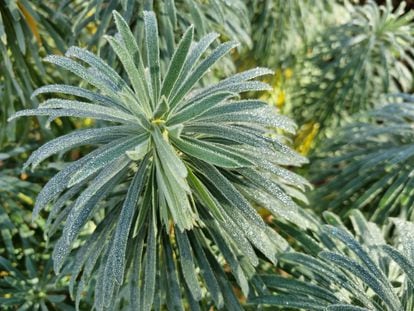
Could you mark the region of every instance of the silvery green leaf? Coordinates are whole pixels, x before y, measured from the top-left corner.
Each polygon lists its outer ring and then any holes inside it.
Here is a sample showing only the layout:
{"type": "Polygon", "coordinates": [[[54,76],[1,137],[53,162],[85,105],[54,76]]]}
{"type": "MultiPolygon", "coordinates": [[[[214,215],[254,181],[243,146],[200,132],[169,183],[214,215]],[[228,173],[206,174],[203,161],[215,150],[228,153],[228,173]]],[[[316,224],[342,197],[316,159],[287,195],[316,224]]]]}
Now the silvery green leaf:
{"type": "Polygon", "coordinates": [[[82,109],[78,109],[75,105],[71,105],[75,108],[42,108],[34,109],[22,110],[17,113],[8,119],[10,121],[18,117],[25,116],[30,116],[39,115],[50,116],[51,120],[62,116],[69,117],[74,117],[89,118],[109,121],[127,124],[137,124],[137,120],[127,115],[125,115],[118,111],[108,108],[104,109],[102,113],[96,112],[97,108],[93,105],[82,105],[82,109]]]}
{"type": "Polygon", "coordinates": [[[161,197],[167,204],[173,220],[181,230],[193,228],[195,215],[191,209],[190,203],[188,196],[189,187],[186,180],[181,180],[174,176],[172,172],[167,172],[168,168],[157,159],[157,165],[156,176],[160,194],[161,197]]]}
{"type": "Polygon", "coordinates": [[[404,220],[400,218],[392,218],[391,220],[395,225],[398,231],[398,236],[401,242],[403,249],[403,254],[404,254],[406,258],[410,259],[412,265],[413,263],[414,265],[414,246],[412,242],[413,241],[414,231],[414,226],[413,222],[411,222],[404,220]]]}
{"type": "MultiPolygon", "coordinates": [[[[211,225],[209,230],[211,234],[218,247],[223,254],[231,268],[231,271],[242,291],[247,298],[249,294],[249,280],[250,275],[244,271],[242,266],[239,261],[234,252],[228,244],[228,241],[224,240],[221,233],[216,226],[211,225]]],[[[251,268],[252,266],[248,267],[251,268]]]]}
{"type": "Polygon", "coordinates": [[[154,108],[157,103],[159,98],[160,86],[160,58],[159,51],[158,30],[157,21],[154,12],[144,11],[145,38],[147,59],[147,65],[149,69],[151,80],[152,100],[154,108]]]}
{"type": "Polygon", "coordinates": [[[130,161],[124,156],[114,161],[96,177],[89,187],[80,195],[70,213],[64,227],[62,236],[57,243],[56,247],[54,248],[53,255],[55,271],[59,271],[61,268],[70,251],[71,245],[81,229],[89,218],[93,209],[96,208],[96,201],[98,200],[109,191],[111,186],[118,180],[114,177],[118,177],[124,173],[130,161]]]}
{"type": "Polygon", "coordinates": [[[279,295],[272,295],[256,297],[250,299],[251,303],[263,305],[270,305],[282,307],[287,307],[296,308],[319,311],[326,310],[327,304],[323,305],[320,301],[315,301],[314,299],[308,298],[303,297],[303,298],[294,297],[294,295],[287,295],[281,294],[279,295]]]}
{"type": "Polygon", "coordinates": [[[197,122],[196,124],[192,124],[184,128],[184,132],[190,135],[194,133],[201,133],[209,136],[210,137],[215,137],[233,141],[241,144],[245,144],[256,147],[269,147],[269,143],[264,137],[251,132],[244,129],[245,128],[230,125],[228,126],[224,126],[216,124],[212,124],[197,122]]]}
{"type": "Polygon", "coordinates": [[[224,93],[219,93],[204,97],[199,100],[192,103],[183,107],[178,111],[170,118],[168,120],[168,124],[172,125],[181,123],[186,122],[204,114],[207,111],[211,109],[218,104],[228,98],[236,94],[228,92],[222,92],[224,93]]]}
{"type": "Polygon", "coordinates": [[[210,67],[233,48],[238,45],[234,42],[227,42],[222,44],[221,44],[205,59],[196,67],[191,72],[186,78],[177,90],[177,91],[173,96],[171,100],[170,105],[173,109],[177,105],[190,89],[197,83],[210,67]]]}
{"type": "Polygon", "coordinates": [[[88,155],[73,163],[69,165],[52,177],[39,194],[36,200],[35,207],[33,213],[33,219],[37,216],[41,209],[45,208],[46,205],[63,191],[67,188],[68,182],[71,175],[78,170],[91,158],[99,154],[100,150],[99,148],[92,152],[88,155]]]}
{"type": "Polygon", "coordinates": [[[264,222],[253,208],[249,203],[231,183],[214,167],[206,163],[197,162],[197,166],[204,172],[206,178],[210,180],[212,183],[222,194],[228,201],[232,205],[237,208],[249,219],[260,227],[264,227],[264,222]]]}
{"type": "Polygon", "coordinates": [[[219,203],[215,200],[213,196],[198,178],[193,173],[190,169],[188,172],[188,180],[189,184],[193,191],[195,195],[195,196],[199,197],[200,201],[202,201],[204,205],[210,209],[211,213],[213,213],[215,217],[220,220],[224,220],[222,214],[221,209],[219,203]]]}
{"type": "Polygon", "coordinates": [[[192,44],[191,48],[185,63],[182,70],[182,74],[178,78],[176,82],[172,91],[172,94],[175,94],[177,91],[179,86],[181,86],[183,82],[187,77],[201,56],[205,53],[208,48],[212,43],[219,35],[216,33],[209,33],[201,38],[199,42],[192,44]]]}
{"type": "Polygon", "coordinates": [[[157,245],[156,241],[157,237],[157,232],[155,220],[155,212],[154,210],[155,206],[153,206],[151,211],[152,215],[150,218],[150,222],[148,225],[148,235],[146,252],[145,257],[145,265],[142,302],[142,306],[144,310],[150,310],[154,299],[155,290],[156,272],[156,265],[157,257],[156,259],[157,245]]]}
{"type": "Polygon", "coordinates": [[[235,124],[246,123],[255,122],[264,126],[279,128],[293,134],[296,132],[296,125],[288,117],[280,115],[275,114],[270,107],[262,107],[264,108],[247,111],[243,111],[230,113],[220,114],[220,116],[218,110],[213,112],[216,114],[214,117],[209,114],[200,118],[202,120],[206,122],[222,123],[230,123],[235,124]]]}
{"type": "Polygon", "coordinates": [[[235,82],[222,85],[219,83],[213,87],[208,88],[192,95],[190,102],[196,101],[205,96],[210,96],[215,94],[219,92],[230,92],[239,94],[242,93],[256,91],[270,91],[272,88],[266,83],[259,81],[243,81],[241,82],[235,82]]]}
{"type": "MultiPolygon", "coordinates": [[[[116,101],[111,98],[97,93],[80,87],[61,84],[52,84],[50,85],[43,86],[33,91],[32,98],[42,94],[54,93],[71,95],[84,98],[96,103],[106,106],[110,107],[114,106],[119,109],[126,109],[116,101]]],[[[127,110],[121,110],[124,112],[127,110]]]]}
{"type": "MultiPolygon", "coordinates": [[[[100,76],[99,71],[97,71],[92,69],[88,71],[85,67],[74,61],[66,57],[53,55],[51,55],[47,57],[46,56],[45,61],[52,63],[61,67],[73,73],[97,88],[102,91],[103,94],[109,96],[119,103],[123,102],[121,97],[118,92],[122,91],[121,87],[116,85],[115,83],[100,76]]],[[[123,106],[128,109],[128,106],[124,104],[123,106]]]]}
{"type": "Polygon", "coordinates": [[[126,137],[114,141],[106,148],[101,147],[101,153],[88,161],[85,166],[80,169],[75,173],[71,177],[68,184],[69,187],[75,185],[96,172],[100,170],[115,160],[120,158],[124,158],[126,152],[135,146],[139,145],[143,141],[147,139],[145,133],[144,135],[133,137],[126,137]]]}
{"type": "Polygon", "coordinates": [[[156,145],[159,152],[158,154],[161,160],[177,177],[181,178],[185,178],[187,175],[187,170],[182,160],[178,157],[176,152],[174,148],[169,144],[165,141],[159,129],[155,129],[153,137],[155,145],[156,145]]]}
{"type": "Polygon", "coordinates": [[[108,268],[105,268],[111,270],[113,275],[112,278],[109,270],[105,272],[106,276],[110,278],[105,281],[108,282],[117,282],[119,286],[123,283],[123,279],[125,267],[125,254],[130,228],[132,224],[133,216],[135,212],[141,192],[144,186],[144,180],[145,180],[148,161],[146,157],[139,165],[139,170],[135,175],[128,190],[119,218],[119,220],[114,235],[114,241],[108,253],[108,259],[106,264],[108,268]]]}
{"type": "Polygon", "coordinates": [[[333,263],[337,267],[350,272],[370,287],[373,291],[377,293],[386,304],[390,310],[401,310],[401,304],[388,284],[384,284],[373,275],[371,271],[361,265],[353,260],[344,256],[331,252],[327,251],[323,251],[318,255],[322,258],[333,263]]]}
{"type": "Polygon", "coordinates": [[[31,164],[33,169],[41,162],[48,157],[54,154],[79,146],[86,144],[98,144],[107,142],[121,137],[131,132],[130,128],[122,126],[114,126],[105,128],[93,129],[79,130],[60,137],[48,142],[31,154],[29,158],[26,162],[24,168],[25,168],[31,164]]]}
{"type": "Polygon", "coordinates": [[[380,271],[372,260],[369,255],[361,246],[348,232],[343,229],[338,228],[331,226],[327,225],[322,228],[327,234],[340,240],[346,244],[358,257],[365,265],[376,278],[385,283],[386,283],[386,278],[384,274],[380,271]]]}
{"type": "Polygon", "coordinates": [[[181,151],[194,157],[220,167],[232,168],[236,168],[248,166],[253,164],[246,158],[236,153],[234,149],[222,145],[210,143],[202,140],[191,139],[191,138],[182,136],[180,139],[173,139],[174,143],[177,147],[181,151]]]}
{"type": "Polygon", "coordinates": [[[224,209],[228,216],[229,217],[234,217],[238,220],[237,225],[241,230],[243,234],[251,243],[254,246],[258,249],[275,265],[277,261],[276,257],[277,249],[275,242],[274,237],[269,235],[265,227],[263,227],[251,222],[242,212],[233,206],[229,205],[224,209]]]}
{"type": "Polygon", "coordinates": [[[253,266],[258,266],[259,260],[251,244],[245,235],[245,233],[225,212],[223,215],[224,221],[218,222],[222,228],[223,232],[226,232],[229,240],[233,240],[234,244],[237,245],[238,249],[249,261],[253,266]]]}
{"type": "Polygon", "coordinates": [[[379,247],[398,264],[407,276],[408,280],[411,284],[411,286],[414,286],[414,266],[410,261],[410,259],[404,256],[394,248],[388,245],[383,245],[379,247]]]}
{"type": "Polygon", "coordinates": [[[119,88],[127,91],[128,92],[132,92],[126,82],[121,78],[117,72],[108,65],[100,58],[96,56],[92,53],[85,49],[82,49],[78,47],[72,46],[67,51],[65,54],[66,57],[76,58],[86,63],[92,67],[96,68],[98,70],[107,77],[109,81],[113,81],[119,88]]]}
{"type": "Polygon", "coordinates": [[[135,91],[135,93],[138,99],[138,103],[143,107],[137,110],[139,112],[143,110],[147,113],[151,112],[150,111],[148,90],[148,86],[143,78],[143,69],[140,70],[135,66],[134,61],[124,46],[123,46],[115,39],[111,37],[106,37],[106,38],[113,49],[122,63],[126,71],[135,91]]]}
{"type": "Polygon", "coordinates": [[[168,285],[167,287],[169,290],[167,293],[168,300],[170,301],[173,308],[178,311],[184,311],[183,306],[183,302],[181,298],[181,293],[176,268],[174,261],[172,247],[168,239],[164,236],[163,242],[163,246],[165,250],[165,254],[164,259],[166,263],[164,266],[165,268],[164,274],[168,285]]]}
{"type": "Polygon", "coordinates": [[[361,307],[348,305],[342,304],[336,304],[327,307],[327,311],[369,311],[369,309],[361,307]]]}
{"type": "Polygon", "coordinates": [[[200,121],[204,118],[211,118],[216,116],[220,116],[224,114],[229,114],[238,112],[247,113],[251,110],[258,110],[261,108],[265,108],[267,104],[265,102],[257,100],[241,100],[237,101],[230,101],[223,105],[220,105],[212,109],[206,115],[199,117],[200,121]]]}
{"type": "Polygon", "coordinates": [[[193,38],[194,29],[192,27],[188,28],[175,51],[172,59],[170,63],[162,85],[161,91],[161,95],[163,95],[167,98],[169,98],[170,94],[174,87],[176,82],[182,71],[183,67],[186,63],[185,61],[187,57],[193,38]]]}
{"type": "Polygon", "coordinates": [[[193,254],[186,232],[182,232],[177,228],[175,232],[180,254],[180,264],[182,267],[183,276],[192,295],[195,300],[198,301],[201,299],[202,295],[201,289],[199,285],[195,269],[194,262],[193,254]]]}
{"type": "Polygon", "coordinates": [[[301,281],[297,280],[290,279],[270,274],[265,275],[260,276],[266,285],[266,286],[271,288],[288,290],[294,292],[299,292],[313,297],[318,300],[321,304],[334,303],[338,302],[337,297],[328,290],[322,287],[301,281]]]}
{"type": "Polygon", "coordinates": [[[204,251],[197,238],[191,236],[192,245],[196,258],[202,274],[206,283],[206,285],[209,290],[211,294],[213,299],[218,307],[219,308],[224,306],[223,296],[213,271],[204,251]]]}

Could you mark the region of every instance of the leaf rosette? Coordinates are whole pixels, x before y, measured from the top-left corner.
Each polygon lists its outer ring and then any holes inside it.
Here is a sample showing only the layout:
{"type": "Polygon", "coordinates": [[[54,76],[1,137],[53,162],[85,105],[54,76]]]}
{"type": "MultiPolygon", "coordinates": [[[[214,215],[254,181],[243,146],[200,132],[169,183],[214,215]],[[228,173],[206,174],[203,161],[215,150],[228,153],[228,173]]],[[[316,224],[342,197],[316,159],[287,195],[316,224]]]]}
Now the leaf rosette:
{"type": "Polygon", "coordinates": [[[25,165],[35,167],[49,156],[84,145],[97,146],[92,152],[66,166],[51,179],[38,196],[35,207],[34,217],[45,207],[50,208],[48,234],[56,232],[59,225],[64,222],[63,231],[54,248],[53,256],[55,271],[71,274],[71,291],[79,300],[90,282],[94,282],[95,308],[99,310],[112,307],[127,295],[133,310],[150,310],[154,304],[171,304],[179,310],[188,305],[193,309],[211,304],[239,309],[239,302],[227,280],[231,274],[245,296],[254,286],[250,281],[260,258],[276,262],[276,252],[285,245],[277,234],[266,225],[254,206],[261,205],[277,216],[290,218],[299,213],[294,198],[304,200],[302,193],[307,184],[305,180],[285,169],[283,165],[298,165],[306,161],[285,145],[286,139],[273,129],[293,133],[296,127],[291,120],[276,113],[275,109],[258,100],[242,99],[241,93],[269,89],[268,85],[254,79],[271,73],[268,69],[257,68],[242,72],[208,86],[199,87],[199,82],[215,63],[237,45],[233,42],[214,43],[218,34],[209,34],[194,43],[192,26],[185,32],[170,60],[162,57],[156,19],[153,12],[144,12],[144,40],[139,45],[124,19],[115,12],[114,18],[119,33],[107,39],[124,68],[120,75],[101,59],[84,49],[72,46],[64,56],[48,56],[46,60],[74,74],[92,86],[93,90],[77,86],[58,84],[41,87],[32,96],[60,94],[46,100],[37,108],[18,112],[15,116],[49,115],[49,123],[58,117],[80,117],[106,121],[104,127],[78,130],[50,141],[34,152],[25,165]],[[66,261],[82,230],[92,220],[96,225],[94,231],[76,249],[75,259],[66,261]],[[230,269],[224,270],[224,261],[230,269]]]}

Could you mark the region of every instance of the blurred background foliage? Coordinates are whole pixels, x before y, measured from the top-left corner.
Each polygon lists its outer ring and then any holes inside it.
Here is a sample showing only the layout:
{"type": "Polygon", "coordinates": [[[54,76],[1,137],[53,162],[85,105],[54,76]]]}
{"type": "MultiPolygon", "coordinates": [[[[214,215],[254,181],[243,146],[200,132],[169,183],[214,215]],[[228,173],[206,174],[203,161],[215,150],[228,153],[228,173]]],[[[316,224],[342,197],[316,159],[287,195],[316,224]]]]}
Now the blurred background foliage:
{"type": "MultiPolygon", "coordinates": [[[[258,66],[269,67],[275,74],[266,79],[274,89],[258,93],[261,98],[294,120],[299,126],[298,134],[290,136],[290,143],[300,153],[309,157],[310,164],[295,170],[313,183],[314,190],[309,193],[309,204],[300,203],[307,226],[277,219],[256,206],[264,219],[284,237],[286,253],[282,253],[277,268],[261,261],[262,280],[268,289],[261,297],[244,297],[236,285],[234,291],[245,307],[255,309],[259,303],[270,309],[288,310],[286,306],[312,310],[325,310],[314,305],[332,306],[329,310],[393,310],[393,303],[407,311],[414,307],[413,286],[413,241],[404,240],[404,229],[413,227],[414,181],[413,177],[414,153],[413,71],[414,61],[414,1],[290,0],[171,0],[151,1],[123,0],[57,1],[0,0],[0,304],[11,310],[70,310],[75,309],[68,292],[69,277],[57,279],[51,268],[51,246],[55,242],[43,236],[46,218],[44,213],[32,223],[31,214],[36,196],[43,186],[64,161],[77,159],[91,150],[86,146],[54,157],[35,172],[21,171],[23,164],[32,151],[50,139],[80,128],[100,127],[100,121],[58,118],[49,125],[44,117],[6,121],[18,110],[37,107],[38,101],[30,96],[37,87],[53,83],[81,84],[80,80],[41,60],[49,54],[63,54],[72,45],[82,46],[102,57],[120,73],[120,64],[104,39],[103,34],[115,35],[116,29],[111,13],[115,9],[124,17],[139,42],[143,40],[143,10],[153,10],[158,18],[161,43],[161,66],[165,66],[175,48],[175,44],[189,25],[194,24],[196,40],[213,31],[219,33],[221,41],[236,40],[241,44],[204,78],[199,84],[216,81],[221,77],[258,66]],[[391,291],[390,297],[382,299],[379,289],[391,291]],[[362,279],[356,271],[369,270],[377,266],[362,279]],[[322,274],[326,271],[334,271],[331,280],[322,274]],[[378,278],[381,284],[373,284],[371,278],[378,278]],[[366,261],[365,255],[373,259],[373,263],[366,261]],[[346,239],[337,238],[343,231],[346,239]],[[291,296],[293,287],[299,294],[291,296]],[[347,309],[352,304],[356,309],[347,309]]],[[[88,310],[93,303],[90,292],[85,291],[82,310],[88,310]]],[[[125,307],[120,298],[119,309],[125,307]]],[[[95,231],[92,221],[89,232],[95,231]]]]}

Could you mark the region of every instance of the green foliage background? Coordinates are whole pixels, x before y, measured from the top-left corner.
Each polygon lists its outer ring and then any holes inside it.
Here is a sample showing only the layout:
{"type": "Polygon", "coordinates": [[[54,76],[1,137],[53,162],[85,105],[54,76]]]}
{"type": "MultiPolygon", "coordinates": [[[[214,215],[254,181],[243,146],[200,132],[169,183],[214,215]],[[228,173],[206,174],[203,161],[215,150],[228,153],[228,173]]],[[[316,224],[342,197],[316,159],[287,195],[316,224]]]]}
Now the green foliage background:
{"type": "Polygon", "coordinates": [[[414,12],[410,1],[240,0],[120,0],[58,1],[0,0],[0,309],[8,310],[331,310],[414,310],[414,112],[413,108],[414,12]]]}

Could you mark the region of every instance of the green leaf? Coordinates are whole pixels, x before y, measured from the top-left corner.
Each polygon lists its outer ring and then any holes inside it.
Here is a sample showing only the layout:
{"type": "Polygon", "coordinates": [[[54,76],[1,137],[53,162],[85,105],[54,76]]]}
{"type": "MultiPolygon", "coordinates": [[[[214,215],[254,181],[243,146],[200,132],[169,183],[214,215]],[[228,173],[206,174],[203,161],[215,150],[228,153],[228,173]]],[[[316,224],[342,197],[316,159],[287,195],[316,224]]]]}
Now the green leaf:
{"type": "Polygon", "coordinates": [[[146,45],[147,65],[149,69],[151,80],[152,102],[154,108],[158,102],[159,98],[160,86],[160,57],[158,35],[158,30],[157,21],[154,12],[144,11],[144,15],[145,35],[146,39],[145,41],[146,45]]]}
{"type": "Polygon", "coordinates": [[[304,298],[294,297],[294,295],[285,295],[279,294],[281,295],[272,295],[266,296],[256,297],[249,299],[249,303],[269,305],[283,307],[298,308],[308,310],[326,310],[327,305],[321,305],[320,301],[316,301],[310,298],[304,298]]]}
{"type": "Polygon", "coordinates": [[[182,272],[187,285],[192,296],[196,301],[200,301],[202,297],[201,289],[199,285],[194,264],[194,259],[189,241],[186,232],[181,232],[177,227],[175,232],[177,243],[179,248],[180,260],[180,264],[182,268],[182,272]]]}
{"type": "Polygon", "coordinates": [[[93,209],[96,208],[96,202],[109,191],[112,185],[117,182],[117,178],[124,173],[130,162],[125,156],[114,161],[98,175],[90,185],[79,197],[70,212],[64,228],[62,237],[59,240],[53,251],[54,269],[58,273],[70,251],[70,247],[84,225],[89,218],[93,209]]]}
{"type": "Polygon", "coordinates": [[[134,36],[125,20],[114,10],[113,14],[117,28],[121,36],[125,50],[116,40],[110,39],[111,44],[118,56],[127,72],[136,93],[142,105],[144,105],[149,112],[150,108],[148,101],[149,97],[149,92],[148,85],[145,80],[145,71],[141,53],[134,36]]]}
{"type": "Polygon", "coordinates": [[[201,202],[207,206],[215,217],[219,220],[224,220],[219,206],[214,199],[212,195],[199,179],[195,176],[191,170],[189,168],[188,173],[188,181],[193,190],[195,191],[198,196],[200,196],[201,202]]]}
{"type": "Polygon", "coordinates": [[[408,280],[411,284],[411,286],[414,286],[414,266],[410,261],[409,259],[404,256],[394,248],[388,245],[384,245],[380,246],[381,251],[382,250],[396,262],[401,268],[404,272],[408,278],[408,280]]]}
{"type": "Polygon", "coordinates": [[[163,246],[165,250],[165,254],[164,259],[166,263],[164,266],[165,270],[164,274],[167,280],[168,286],[166,287],[170,290],[167,292],[167,296],[174,310],[184,310],[183,308],[179,283],[174,262],[173,254],[170,242],[166,237],[166,235],[163,235],[163,246]]]}
{"type": "Polygon", "coordinates": [[[61,84],[51,84],[49,85],[43,86],[35,90],[31,96],[32,99],[41,94],[55,93],[71,95],[87,99],[94,103],[110,107],[115,107],[119,109],[124,112],[126,112],[125,108],[117,101],[111,98],[86,89],[80,87],[61,84]]]}
{"type": "Polygon", "coordinates": [[[189,53],[185,63],[183,67],[181,75],[178,77],[177,82],[174,86],[172,93],[174,95],[177,91],[179,86],[181,86],[183,82],[187,77],[197,62],[216,38],[218,37],[218,33],[210,33],[201,38],[200,41],[195,44],[191,49],[189,53]]]}
{"type": "Polygon", "coordinates": [[[194,29],[193,27],[189,27],[184,34],[176,50],[175,51],[162,84],[161,92],[161,96],[163,95],[168,99],[174,87],[177,80],[181,73],[183,68],[193,39],[194,29]]]}
{"type": "Polygon", "coordinates": [[[318,255],[322,258],[334,264],[339,268],[349,271],[353,275],[354,275],[366,283],[373,291],[377,293],[386,304],[390,310],[396,310],[396,311],[401,309],[401,305],[397,298],[390,287],[384,284],[379,280],[375,276],[371,271],[354,261],[346,257],[332,252],[327,251],[323,251],[318,255]]]}
{"type": "Polygon", "coordinates": [[[342,304],[336,304],[334,305],[328,306],[327,309],[329,311],[368,311],[369,309],[361,307],[354,306],[342,304]]]}
{"type": "Polygon", "coordinates": [[[114,241],[111,248],[108,253],[108,259],[106,264],[109,270],[105,272],[107,276],[106,282],[110,282],[114,280],[120,285],[123,283],[123,279],[125,267],[125,255],[130,229],[132,224],[133,216],[135,213],[140,195],[144,185],[144,179],[145,181],[148,162],[148,156],[139,164],[139,171],[135,174],[127,193],[119,218],[117,226],[115,230],[114,241]]]}
{"type": "Polygon", "coordinates": [[[238,154],[232,149],[223,145],[215,144],[200,140],[194,139],[187,137],[181,136],[181,139],[173,139],[174,144],[176,145],[179,150],[194,157],[219,167],[232,168],[238,168],[252,165],[252,162],[246,158],[238,154]]]}
{"type": "MultiPolygon", "coordinates": [[[[235,42],[227,42],[222,44],[221,44],[189,74],[174,94],[170,102],[170,106],[173,108],[177,105],[189,90],[197,83],[210,67],[237,45],[235,42]]],[[[190,56],[187,61],[191,61],[191,54],[190,56]]]]}
{"type": "Polygon", "coordinates": [[[152,206],[152,215],[150,219],[150,223],[148,225],[148,234],[146,251],[145,260],[145,268],[143,288],[142,297],[142,308],[145,310],[150,310],[153,304],[155,291],[156,271],[157,257],[156,259],[157,245],[157,233],[155,215],[155,206],[152,206]]]}
{"type": "Polygon", "coordinates": [[[159,129],[155,128],[153,132],[153,139],[158,151],[159,156],[164,165],[165,165],[170,169],[173,174],[179,178],[186,178],[187,174],[187,170],[184,164],[177,154],[173,147],[165,141],[159,129]]]}
{"type": "Polygon", "coordinates": [[[32,153],[28,160],[26,162],[23,169],[24,169],[31,164],[33,169],[41,162],[48,157],[59,152],[65,151],[75,147],[87,144],[98,144],[117,139],[131,132],[131,128],[123,126],[113,126],[104,128],[80,130],[70,133],[50,141],[32,153]]]}
{"type": "Polygon", "coordinates": [[[147,139],[145,133],[144,135],[133,137],[122,138],[111,143],[106,146],[106,148],[102,148],[100,154],[93,158],[88,161],[85,166],[72,175],[69,181],[68,186],[70,187],[82,181],[109,164],[116,159],[124,157],[127,151],[138,145],[147,139]]]}
{"type": "Polygon", "coordinates": [[[263,280],[267,287],[274,288],[278,290],[284,290],[293,293],[298,293],[308,295],[312,297],[316,300],[321,304],[333,303],[337,303],[338,300],[332,292],[328,290],[318,286],[308,283],[275,275],[267,274],[269,275],[260,275],[261,279],[263,280]]]}
{"type": "Polygon", "coordinates": [[[239,209],[247,218],[260,227],[264,228],[264,222],[258,214],[244,197],[240,193],[229,180],[222,175],[216,168],[206,163],[197,162],[197,166],[201,171],[206,178],[211,181],[214,186],[227,200],[231,204],[235,207],[239,209]]]}
{"type": "Polygon", "coordinates": [[[234,93],[225,92],[221,93],[214,94],[210,96],[204,97],[197,101],[183,107],[176,113],[170,118],[168,120],[167,124],[172,125],[186,122],[204,114],[207,111],[211,109],[215,106],[219,104],[226,99],[235,95],[234,93]]]}
{"type": "Polygon", "coordinates": [[[191,236],[192,247],[195,253],[201,272],[206,283],[206,285],[210,292],[214,301],[218,308],[222,308],[224,305],[223,296],[213,271],[209,263],[205,253],[198,239],[192,235],[191,236]]]}

